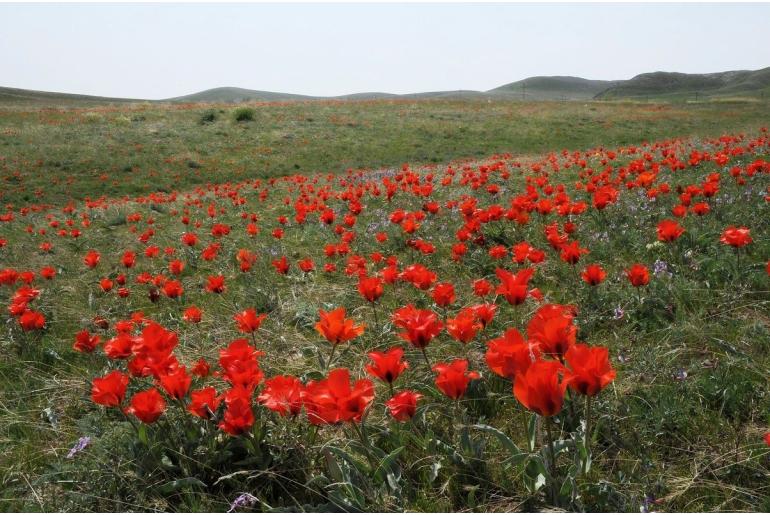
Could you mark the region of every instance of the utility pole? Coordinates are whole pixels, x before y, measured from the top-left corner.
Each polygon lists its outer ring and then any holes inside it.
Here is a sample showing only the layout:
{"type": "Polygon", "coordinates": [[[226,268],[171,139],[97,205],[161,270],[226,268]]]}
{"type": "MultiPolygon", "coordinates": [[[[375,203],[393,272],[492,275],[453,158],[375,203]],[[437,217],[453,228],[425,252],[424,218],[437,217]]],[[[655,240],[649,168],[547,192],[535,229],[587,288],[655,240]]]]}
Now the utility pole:
{"type": "Polygon", "coordinates": [[[526,92],[526,83],[524,82],[522,82],[522,100],[525,100],[526,92]]]}

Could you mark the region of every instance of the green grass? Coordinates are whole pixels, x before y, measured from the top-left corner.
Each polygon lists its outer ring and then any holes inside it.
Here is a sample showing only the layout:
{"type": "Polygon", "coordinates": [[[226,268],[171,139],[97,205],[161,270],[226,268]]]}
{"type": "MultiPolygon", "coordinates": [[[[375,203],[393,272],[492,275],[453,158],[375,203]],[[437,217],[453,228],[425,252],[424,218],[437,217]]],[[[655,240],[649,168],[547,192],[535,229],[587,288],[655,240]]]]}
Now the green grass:
{"type": "Polygon", "coordinates": [[[232,117],[235,107],[218,106],[216,120],[202,125],[199,120],[212,108],[197,105],[162,107],[150,105],[85,109],[31,110],[10,107],[0,112],[0,200],[3,204],[60,203],[73,199],[143,195],[155,190],[170,191],[177,188],[285,174],[324,171],[338,173],[350,168],[398,167],[403,163],[443,163],[454,159],[486,157],[495,153],[511,153],[517,156],[601,146],[617,146],[674,137],[710,135],[758,128],[770,119],[770,103],[677,105],[584,103],[524,103],[513,101],[397,101],[270,104],[255,105],[254,122],[236,123],[232,117]]]}
{"type": "MultiPolygon", "coordinates": [[[[0,268],[32,269],[54,264],[58,272],[33,305],[46,314],[49,326],[42,334],[21,333],[11,320],[0,336],[0,508],[16,511],[224,511],[241,491],[259,495],[261,508],[407,510],[535,510],[548,508],[544,495],[526,493],[516,469],[505,466],[506,451],[494,437],[465,430],[453,406],[438,395],[419,353],[409,349],[410,370],[402,383],[426,393],[425,408],[409,430],[395,431],[381,416],[388,389],[378,385],[375,413],[367,424],[381,449],[409,449],[398,461],[402,478],[398,494],[381,489],[374,480],[358,477],[347,461],[323,453],[327,443],[365,462],[355,434],[343,428],[325,427],[311,443],[306,422],[265,417],[264,447],[250,448],[240,439],[221,439],[211,454],[195,446],[176,451],[196,459],[185,463],[164,438],[185,439],[181,417],[171,410],[170,425],[151,428],[152,453],[138,445],[130,424],[89,401],[89,380],[115,367],[101,355],[81,355],[71,350],[74,334],[99,314],[114,323],[138,310],[180,333],[179,360],[189,364],[202,355],[215,362],[218,350],[238,335],[231,315],[250,305],[269,315],[258,338],[266,376],[287,372],[307,378],[318,377],[317,355],[330,350],[313,329],[319,308],[341,306],[370,329],[341,353],[341,362],[362,378],[365,350],[398,343],[391,326],[376,327],[371,308],[357,296],[355,279],[345,275],[299,274],[295,261],[310,255],[322,267],[323,245],[336,239],[316,222],[289,228],[280,243],[269,236],[278,215],[294,216],[282,202],[294,186],[279,181],[266,202],[258,200],[259,189],[240,188],[245,204],[235,209],[226,194],[204,193],[196,203],[134,203],[90,210],[91,226],[77,239],[55,237],[45,213],[31,213],[1,225],[0,268]],[[164,258],[138,258],[137,267],[128,272],[132,295],[125,300],[98,292],[98,278],[123,271],[118,259],[125,249],[143,250],[136,237],[150,225],[125,222],[131,212],[154,218],[153,245],[178,247],[183,227],[173,210],[189,208],[205,246],[212,222],[232,225],[219,259],[209,263],[177,250],[189,265],[182,276],[184,300],[150,302],[147,288],[130,281],[138,272],[164,273],[164,258]],[[227,276],[228,293],[215,297],[200,288],[207,275],[221,272],[227,276]],[[261,255],[251,273],[239,273],[234,255],[242,247],[261,255]],[[180,321],[181,309],[193,303],[204,309],[204,322],[193,327],[180,321]],[[255,239],[247,237],[240,211],[258,214],[262,231],[255,239]],[[293,264],[289,277],[277,276],[269,261],[284,252],[293,264]],[[91,248],[100,250],[103,260],[97,270],[85,270],[81,257],[91,248]],[[72,460],[65,455],[81,435],[92,436],[93,444],[72,460]],[[210,202],[227,210],[213,221],[205,213],[210,202]],[[36,250],[43,238],[56,245],[51,256],[36,250]],[[335,482],[333,460],[352,477],[335,482]],[[24,231],[28,225],[50,231],[46,239],[24,231]],[[361,490],[363,506],[345,489],[350,484],[361,490]],[[172,483],[190,476],[206,484],[205,488],[191,482],[172,483]]],[[[579,480],[580,498],[567,508],[591,511],[638,511],[646,496],[659,501],[649,509],[668,511],[760,511],[770,509],[769,454],[761,439],[769,424],[770,279],[763,269],[770,256],[770,207],[760,196],[770,185],[767,173],[750,178],[748,188],[737,186],[726,173],[711,215],[683,220],[687,231],[674,250],[654,243],[656,222],[670,216],[676,193],[652,202],[626,191],[606,212],[580,215],[575,237],[592,251],[581,263],[600,262],[609,278],[594,292],[575,282],[572,270],[550,249],[533,282],[550,301],[579,305],[580,341],[607,346],[618,377],[593,406],[597,416],[593,469],[579,480]],[[640,293],[631,290],[621,273],[631,262],[654,263],[657,258],[669,262],[674,275],[657,277],[640,293]],[[741,260],[717,238],[729,224],[748,224],[755,241],[741,260]],[[613,313],[619,305],[626,313],[619,320],[613,313]]],[[[54,217],[62,222],[70,216],[60,211],[71,200],[102,195],[135,197],[159,190],[189,192],[201,184],[255,179],[287,173],[399,166],[406,161],[429,164],[508,151],[528,163],[539,153],[624,145],[688,135],[713,136],[745,130],[750,135],[768,120],[767,105],[522,104],[513,102],[377,102],[338,104],[260,105],[252,122],[234,123],[230,107],[202,125],[203,107],[43,111],[7,110],[0,119],[0,148],[4,176],[3,203],[55,202],[54,217]]],[[[392,209],[420,210],[424,200],[399,194],[392,203],[368,196],[356,226],[355,253],[398,255],[403,263],[421,262],[458,287],[458,306],[471,303],[470,280],[493,275],[496,265],[482,248],[474,248],[461,264],[450,261],[449,249],[462,220],[449,209],[426,219],[417,235],[436,243],[437,252],[426,257],[404,248],[398,229],[384,221],[392,209]],[[390,241],[378,247],[371,236],[377,229],[390,232],[390,241]]],[[[469,357],[484,375],[461,406],[470,421],[494,426],[524,448],[526,417],[506,382],[491,375],[482,363],[483,343],[512,325],[523,330],[535,304],[513,308],[503,302],[494,322],[475,343],[469,357]]],[[[489,224],[486,236],[509,246],[524,240],[546,251],[543,224],[557,219],[533,214],[529,225],[489,224]]],[[[497,202],[504,206],[525,187],[523,177],[513,174],[499,200],[461,185],[438,189],[432,198],[441,204],[466,194],[476,194],[482,206],[497,202]]],[[[430,299],[409,285],[386,289],[379,318],[408,302],[430,307],[430,299]]],[[[710,163],[678,173],[663,170],[658,180],[676,187],[698,182],[719,167],[710,163]]],[[[445,333],[427,349],[434,360],[464,353],[445,333]]],[[[552,182],[572,185],[578,178],[574,168],[553,175],[552,182]]],[[[558,421],[565,435],[577,425],[566,413],[558,421]]],[[[0,285],[3,307],[14,290],[0,285]]],[[[602,170],[600,160],[589,156],[589,167],[602,170]]],[[[736,158],[741,165],[768,154],[736,158]]],[[[561,471],[569,468],[569,456],[560,457],[561,471]]],[[[328,202],[339,211],[345,204],[333,199],[328,202]]],[[[76,202],[76,226],[84,206],[76,202]]],[[[213,443],[190,438],[202,447],[213,443]]],[[[696,137],[696,149],[708,146],[696,137]]]]}

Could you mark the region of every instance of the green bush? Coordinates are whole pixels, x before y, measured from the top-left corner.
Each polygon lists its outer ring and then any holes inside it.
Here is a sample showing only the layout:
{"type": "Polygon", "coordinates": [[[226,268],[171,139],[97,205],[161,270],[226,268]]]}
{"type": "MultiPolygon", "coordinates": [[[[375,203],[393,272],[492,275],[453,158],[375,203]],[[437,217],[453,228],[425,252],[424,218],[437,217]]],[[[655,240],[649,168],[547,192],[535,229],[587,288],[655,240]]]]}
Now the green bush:
{"type": "Polygon", "coordinates": [[[199,123],[202,125],[209,124],[215,122],[217,118],[217,114],[215,110],[208,110],[203,112],[200,118],[199,123]]]}
{"type": "Polygon", "coordinates": [[[254,109],[249,107],[241,107],[233,110],[233,117],[236,122],[253,121],[256,113],[254,109]]]}

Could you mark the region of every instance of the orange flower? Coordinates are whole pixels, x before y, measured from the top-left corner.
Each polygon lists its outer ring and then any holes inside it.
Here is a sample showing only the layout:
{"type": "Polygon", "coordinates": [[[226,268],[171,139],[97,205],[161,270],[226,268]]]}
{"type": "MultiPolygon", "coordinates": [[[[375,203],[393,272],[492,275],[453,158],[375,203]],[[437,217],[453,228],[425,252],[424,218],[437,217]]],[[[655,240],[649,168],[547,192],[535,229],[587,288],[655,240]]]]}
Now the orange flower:
{"type": "Polygon", "coordinates": [[[499,268],[495,272],[501,283],[496,289],[496,293],[503,295],[506,300],[512,305],[518,305],[523,303],[526,299],[528,292],[528,283],[534,274],[534,269],[524,269],[515,274],[503,269],[499,268]]]}
{"type": "Polygon", "coordinates": [[[563,379],[565,369],[558,361],[536,361],[526,371],[515,379],[513,391],[518,401],[528,409],[544,417],[554,416],[561,411],[567,384],[563,379]]]}
{"type": "Polygon", "coordinates": [[[411,419],[414,415],[416,411],[417,403],[422,396],[421,394],[409,390],[405,390],[393,396],[392,398],[385,402],[385,404],[389,412],[394,419],[400,422],[404,422],[411,419]]]}
{"type": "Polygon", "coordinates": [[[156,421],[162,415],[166,408],[166,402],[155,387],[150,389],[134,394],[131,399],[129,407],[124,411],[128,414],[132,414],[146,424],[150,424],[156,421]]]}
{"type": "Polygon", "coordinates": [[[685,231],[685,229],[679,225],[676,221],[668,219],[660,221],[657,227],[657,235],[659,241],[668,242],[676,241],[685,231]]]}
{"type": "Polygon", "coordinates": [[[340,307],[332,311],[328,312],[319,309],[320,320],[315,326],[316,330],[330,342],[335,346],[341,343],[354,339],[364,332],[364,325],[354,325],[354,320],[345,318],[346,312],[345,307],[340,307]]]}
{"type": "Polygon", "coordinates": [[[595,395],[602,389],[615,379],[616,374],[609,361],[608,349],[603,347],[590,347],[584,344],[575,344],[565,353],[565,359],[571,370],[567,375],[567,382],[570,388],[584,395],[591,396],[595,395]]]}
{"type": "Polygon", "coordinates": [[[518,330],[511,328],[501,337],[490,340],[487,344],[488,348],[485,357],[487,363],[491,371],[500,376],[513,381],[515,377],[525,372],[535,360],[540,357],[540,352],[535,342],[526,342],[518,330]]]}
{"type": "Polygon", "coordinates": [[[385,352],[372,352],[368,353],[368,357],[372,360],[372,364],[367,364],[365,368],[369,374],[391,385],[408,366],[408,362],[402,360],[404,352],[403,348],[396,346],[385,352]]]}
{"type": "Polygon", "coordinates": [[[575,315],[573,306],[553,304],[546,304],[537,310],[527,327],[527,334],[530,340],[537,342],[541,351],[546,354],[561,356],[576,342],[577,327],[572,323],[575,315]]]}
{"type": "Polygon", "coordinates": [[[750,244],[753,240],[750,235],[750,230],[746,227],[737,227],[731,226],[725,229],[720,238],[720,242],[724,244],[729,245],[735,248],[739,248],[750,244]]]}
{"type": "Polygon", "coordinates": [[[468,361],[464,359],[457,359],[450,363],[439,363],[433,366],[432,370],[438,373],[435,381],[436,386],[448,397],[455,400],[462,398],[465,394],[468,385],[471,380],[481,378],[477,371],[468,372],[468,361]]]}
{"type": "Polygon", "coordinates": [[[469,343],[476,335],[478,331],[482,329],[482,324],[478,322],[476,315],[473,311],[462,311],[457,317],[446,321],[446,328],[448,333],[456,340],[464,344],[469,343]]]}
{"type": "Polygon", "coordinates": [[[587,266],[581,275],[582,279],[588,284],[592,286],[596,286],[604,281],[606,277],[606,273],[600,265],[596,264],[592,264],[587,266]]]}
{"type": "Polygon", "coordinates": [[[351,389],[349,369],[341,368],[330,371],[328,377],[318,381],[310,381],[302,393],[302,398],[310,423],[315,425],[326,424],[334,424],[347,421],[360,422],[364,412],[372,402],[375,396],[373,383],[367,379],[356,380],[351,389]]]}
{"type": "Polygon", "coordinates": [[[649,270],[644,265],[636,263],[626,273],[629,280],[632,285],[636,287],[646,286],[649,282],[649,270]]]}
{"type": "Polygon", "coordinates": [[[244,333],[252,333],[258,330],[267,315],[263,314],[257,315],[255,308],[249,308],[241,312],[235,314],[233,318],[236,322],[240,331],[244,333]]]}

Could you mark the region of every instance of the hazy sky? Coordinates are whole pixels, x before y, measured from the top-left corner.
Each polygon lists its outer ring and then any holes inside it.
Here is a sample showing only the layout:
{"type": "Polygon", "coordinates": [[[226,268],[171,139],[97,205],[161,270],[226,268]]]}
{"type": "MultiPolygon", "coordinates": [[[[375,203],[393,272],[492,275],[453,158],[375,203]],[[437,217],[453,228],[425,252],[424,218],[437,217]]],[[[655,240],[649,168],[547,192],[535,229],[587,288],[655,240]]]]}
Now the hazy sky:
{"type": "Polygon", "coordinates": [[[451,89],[485,90],[533,75],[572,75],[598,79],[625,79],[646,71],[712,72],[733,69],[756,69],[770,66],[770,4],[227,4],[0,4],[0,86],[150,99],[167,98],[219,86],[237,86],[252,89],[319,95],[333,95],[367,91],[401,93],[451,89]]]}

